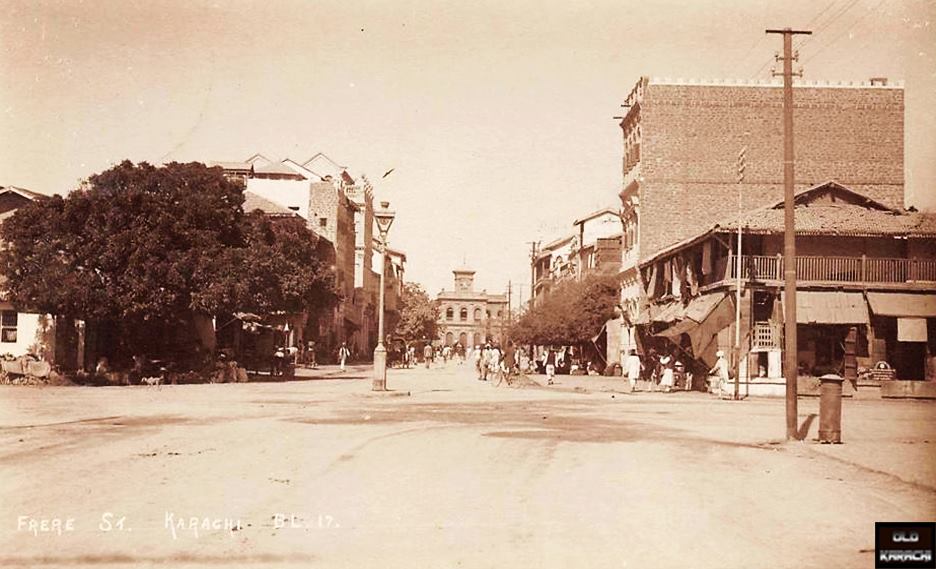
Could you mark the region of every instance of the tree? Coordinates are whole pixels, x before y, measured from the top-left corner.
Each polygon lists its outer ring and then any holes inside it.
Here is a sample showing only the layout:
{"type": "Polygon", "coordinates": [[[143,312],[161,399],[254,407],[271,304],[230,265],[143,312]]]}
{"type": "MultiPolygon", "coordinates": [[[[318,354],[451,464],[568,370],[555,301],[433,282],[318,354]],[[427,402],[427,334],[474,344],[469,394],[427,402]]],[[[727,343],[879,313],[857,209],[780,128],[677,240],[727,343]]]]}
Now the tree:
{"type": "Polygon", "coordinates": [[[394,334],[407,340],[417,340],[427,338],[434,339],[438,332],[439,309],[436,303],[432,301],[421,285],[414,283],[404,283],[402,295],[400,301],[400,318],[395,330],[394,334]]]}
{"type": "Polygon", "coordinates": [[[603,275],[590,275],[581,280],[562,282],[551,290],[542,302],[526,312],[511,328],[510,335],[517,342],[535,344],[579,344],[589,341],[597,333],[607,320],[614,317],[614,308],[618,304],[619,286],[615,277],[603,275]]]}
{"type": "Polygon", "coordinates": [[[333,299],[330,271],[323,267],[321,245],[316,237],[299,222],[272,223],[258,214],[243,214],[243,185],[226,179],[221,170],[196,163],[173,163],[160,167],[126,161],[89,179],[89,183],[63,197],[40,198],[16,211],[0,228],[7,247],[0,255],[0,270],[7,278],[7,296],[17,306],[58,316],[84,319],[111,333],[113,356],[140,353],[166,357],[195,348],[191,332],[194,317],[237,311],[301,311],[333,299]]]}

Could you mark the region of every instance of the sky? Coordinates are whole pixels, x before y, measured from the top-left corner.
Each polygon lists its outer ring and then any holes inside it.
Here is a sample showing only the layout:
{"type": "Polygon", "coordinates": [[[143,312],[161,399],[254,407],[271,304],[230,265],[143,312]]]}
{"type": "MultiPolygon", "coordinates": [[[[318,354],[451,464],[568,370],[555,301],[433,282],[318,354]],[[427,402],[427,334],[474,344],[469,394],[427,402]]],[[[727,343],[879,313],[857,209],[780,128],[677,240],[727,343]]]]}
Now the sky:
{"type": "Polygon", "coordinates": [[[423,284],[431,295],[452,284],[451,270],[465,264],[477,271],[476,288],[502,293],[511,280],[514,303],[529,296],[529,241],[550,241],[571,232],[573,220],[597,209],[619,206],[622,142],[618,120],[621,103],[642,75],[675,78],[768,79],[781,37],[763,33],[770,26],[813,30],[799,49],[806,80],[860,81],[879,76],[905,81],[907,205],[936,209],[936,2],[919,0],[706,0],[364,1],[339,0],[295,1],[4,1],[0,5],[0,182],[48,194],[67,192],[84,178],[124,159],[139,162],[242,160],[258,152],[270,158],[305,160],[320,151],[375,182],[378,200],[388,200],[397,214],[389,244],[408,253],[407,279],[423,284]]]}

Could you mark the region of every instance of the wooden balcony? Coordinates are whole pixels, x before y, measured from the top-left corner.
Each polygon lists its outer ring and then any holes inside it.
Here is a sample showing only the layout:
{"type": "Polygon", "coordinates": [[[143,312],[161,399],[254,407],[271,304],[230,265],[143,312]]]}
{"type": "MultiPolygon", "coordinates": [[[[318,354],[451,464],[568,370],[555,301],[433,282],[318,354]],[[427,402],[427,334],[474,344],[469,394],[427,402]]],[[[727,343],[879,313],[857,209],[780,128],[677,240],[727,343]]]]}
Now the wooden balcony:
{"type": "MultiPolygon", "coordinates": [[[[818,256],[796,256],[796,276],[798,282],[819,283],[928,284],[936,283],[936,259],[818,256]]],[[[772,256],[744,255],[741,261],[742,279],[760,281],[784,281],[784,263],[781,255],[772,256]]],[[[735,258],[729,255],[725,279],[732,280],[737,278],[737,267],[735,258]]]]}

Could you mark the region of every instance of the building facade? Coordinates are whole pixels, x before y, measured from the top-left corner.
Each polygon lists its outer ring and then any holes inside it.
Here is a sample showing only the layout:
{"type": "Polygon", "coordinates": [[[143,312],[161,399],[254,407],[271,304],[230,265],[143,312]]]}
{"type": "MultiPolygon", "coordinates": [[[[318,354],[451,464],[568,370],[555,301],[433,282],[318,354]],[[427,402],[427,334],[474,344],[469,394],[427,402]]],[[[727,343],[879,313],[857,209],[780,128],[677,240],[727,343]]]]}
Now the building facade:
{"type": "MultiPolygon", "coordinates": [[[[911,213],[885,204],[835,182],[828,182],[796,194],[797,354],[800,375],[848,374],[846,354],[852,345],[856,366],[870,368],[883,361],[893,368],[896,379],[919,380],[936,378],[936,214],[911,213]]],[[[782,201],[742,212],[741,274],[738,278],[737,215],[724,219],[641,262],[639,270],[648,301],[638,325],[642,343],[667,346],[704,369],[714,364],[717,349],[733,355],[745,393],[781,395],[785,390],[782,362],[784,260],[783,255],[784,210],[782,201]]]]}
{"type": "Polygon", "coordinates": [[[460,344],[464,347],[471,347],[483,344],[487,341],[503,342],[503,333],[506,328],[508,315],[508,297],[503,294],[489,294],[485,291],[474,291],[474,279],[475,271],[468,269],[453,270],[454,282],[453,290],[444,290],[439,293],[436,300],[440,310],[438,344],[445,346],[460,344]]]}
{"type": "MultiPolygon", "coordinates": [[[[0,295],[0,355],[7,354],[18,357],[31,353],[43,359],[55,361],[55,324],[51,315],[23,312],[0,295]]],[[[12,216],[16,210],[44,195],[14,186],[0,186],[0,223],[12,216]]],[[[0,242],[0,249],[5,245],[0,242]]]]}
{"type": "MultiPolygon", "coordinates": [[[[783,196],[783,154],[782,85],[778,82],[710,82],[661,80],[642,77],[625,100],[627,111],[620,124],[623,137],[621,212],[624,223],[621,303],[625,310],[621,344],[622,351],[636,346],[634,322],[641,318],[642,295],[639,263],[724,218],[729,213],[765,206],[783,196]],[[744,148],[744,180],[739,184],[737,163],[744,148]]],[[[832,179],[889,207],[903,208],[904,188],[904,92],[902,86],[880,81],[843,85],[794,82],[796,190],[802,190],[832,179]]]]}
{"type": "Polygon", "coordinates": [[[246,191],[294,212],[305,220],[310,230],[332,244],[336,287],[341,299],[330,315],[321,315],[313,326],[326,354],[337,350],[337,346],[344,341],[356,356],[366,358],[372,353],[377,341],[379,273],[374,270],[373,260],[374,254],[374,188],[364,176],[356,179],[341,165],[321,152],[302,162],[287,159],[277,162],[257,153],[243,162],[218,162],[228,177],[243,180],[246,191]]]}

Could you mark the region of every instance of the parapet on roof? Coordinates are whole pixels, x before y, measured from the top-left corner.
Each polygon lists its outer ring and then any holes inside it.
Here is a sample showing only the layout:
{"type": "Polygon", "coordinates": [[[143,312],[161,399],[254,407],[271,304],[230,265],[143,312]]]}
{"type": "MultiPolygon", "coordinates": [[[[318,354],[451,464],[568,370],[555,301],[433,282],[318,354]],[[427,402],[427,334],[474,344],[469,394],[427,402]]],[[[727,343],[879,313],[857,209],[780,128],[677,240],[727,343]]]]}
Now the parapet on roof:
{"type": "MultiPolygon", "coordinates": [[[[684,85],[742,87],[783,87],[783,81],[775,78],[767,79],[745,79],[715,78],[711,79],[654,77],[648,78],[649,84],[668,85],[684,85]]],[[[820,88],[853,88],[876,89],[904,89],[904,80],[892,81],[888,80],[846,81],[803,80],[794,78],[793,87],[820,88]]]]}

